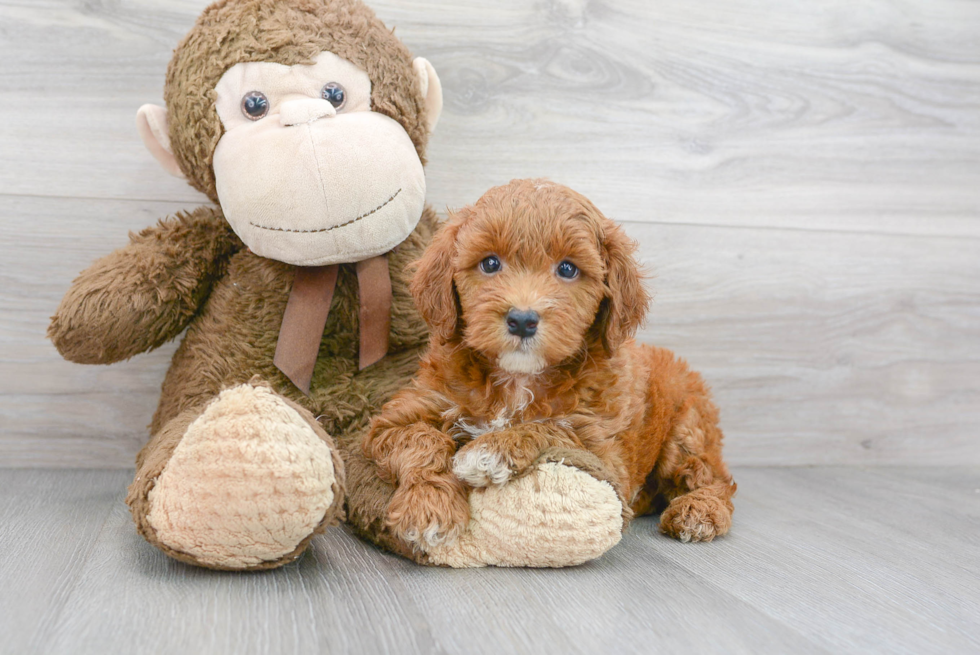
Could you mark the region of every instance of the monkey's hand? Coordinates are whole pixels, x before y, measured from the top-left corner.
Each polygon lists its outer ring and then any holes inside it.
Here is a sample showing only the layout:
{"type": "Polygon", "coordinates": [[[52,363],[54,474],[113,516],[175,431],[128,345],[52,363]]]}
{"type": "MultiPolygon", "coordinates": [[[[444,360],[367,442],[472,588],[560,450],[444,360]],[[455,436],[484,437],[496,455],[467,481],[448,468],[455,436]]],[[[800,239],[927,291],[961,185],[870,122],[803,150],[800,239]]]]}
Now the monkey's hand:
{"type": "Polygon", "coordinates": [[[230,256],[242,246],[217,208],[201,207],[188,214],[181,213],[160,221],[158,225],[130,235],[130,244],[98,260],[76,278],[58,308],[48,329],[48,336],[62,355],[70,361],[92,364],[110,364],[160,346],[178,335],[198,310],[210,292],[212,283],[222,273],[230,256]]]}

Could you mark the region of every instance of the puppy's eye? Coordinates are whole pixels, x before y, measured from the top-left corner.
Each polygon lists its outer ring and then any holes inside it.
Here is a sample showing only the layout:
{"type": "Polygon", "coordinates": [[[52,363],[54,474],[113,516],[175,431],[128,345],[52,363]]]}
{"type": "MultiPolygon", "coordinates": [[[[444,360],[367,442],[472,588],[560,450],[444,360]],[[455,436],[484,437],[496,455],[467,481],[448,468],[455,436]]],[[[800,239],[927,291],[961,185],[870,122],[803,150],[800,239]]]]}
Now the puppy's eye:
{"type": "Polygon", "coordinates": [[[321,97],[329,102],[336,109],[341,109],[346,102],[346,93],[344,87],[335,82],[325,84],[321,91],[321,97]]]}
{"type": "Polygon", "coordinates": [[[259,120],[267,114],[269,110],[269,103],[267,97],[262,93],[258,91],[251,91],[243,96],[241,104],[241,109],[246,118],[253,121],[259,120]]]}
{"type": "Polygon", "coordinates": [[[572,263],[566,260],[561,262],[560,262],[556,268],[556,273],[559,277],[570,280],[577,277],[579,273],[579,269],[572,263]]]}
{"type": "Polygon", "coordinates": [[[500,270],[501,266],[501,263],[498,257],[494,255],[490,255],[482,260],[479,265],[480,270],[484,273],[488,274],[492,274],[500,270]]]}

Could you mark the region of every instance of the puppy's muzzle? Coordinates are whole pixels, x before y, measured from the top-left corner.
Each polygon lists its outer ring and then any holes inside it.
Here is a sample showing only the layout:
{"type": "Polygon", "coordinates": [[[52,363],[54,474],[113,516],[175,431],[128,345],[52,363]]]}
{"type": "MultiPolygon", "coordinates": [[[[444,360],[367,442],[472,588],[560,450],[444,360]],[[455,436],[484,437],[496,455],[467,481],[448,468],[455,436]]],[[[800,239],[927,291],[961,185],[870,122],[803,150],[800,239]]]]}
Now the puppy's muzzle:
{"type": "Polygon", "coordinates": [[[506,316],[506,323],[510,334],[524,338],[528,338],[534,335],[536,332],[539,319],[539,315],[535,311],[511,309],[506,316]]]}

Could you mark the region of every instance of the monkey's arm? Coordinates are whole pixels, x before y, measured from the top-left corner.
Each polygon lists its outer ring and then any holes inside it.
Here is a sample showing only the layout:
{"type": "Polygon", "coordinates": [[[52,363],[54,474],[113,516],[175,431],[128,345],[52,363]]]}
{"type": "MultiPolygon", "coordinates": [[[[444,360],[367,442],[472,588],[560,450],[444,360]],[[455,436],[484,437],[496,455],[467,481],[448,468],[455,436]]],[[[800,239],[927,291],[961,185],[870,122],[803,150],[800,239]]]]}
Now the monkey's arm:
{"type": "Polygon", "coordinates": [[[98,260],[76,278],[60,304],[48,329],[48,336],[62,355],[70,361],[91,364],[109,364],[157,347],[177,336],[199,309],[210,292],[213,282],[223,274],[230,256],[243,246],[217,208],[201,207],[189,213],[180,213],[162,220],[157,225],[130,236],[130,244],[98,260]]]}

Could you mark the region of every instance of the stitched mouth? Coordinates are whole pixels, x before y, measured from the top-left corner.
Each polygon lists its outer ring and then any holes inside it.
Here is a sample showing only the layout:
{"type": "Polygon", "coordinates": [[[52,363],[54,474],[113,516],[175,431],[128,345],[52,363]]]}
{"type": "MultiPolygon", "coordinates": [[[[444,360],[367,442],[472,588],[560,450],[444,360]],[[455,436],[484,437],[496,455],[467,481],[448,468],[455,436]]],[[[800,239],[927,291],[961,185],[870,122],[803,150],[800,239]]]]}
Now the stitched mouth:
{"type": "Polygon", "coordinates": [[[377,212],[395,199],[400,193],[402,189],[400,188],[394,193],[388,199],[373,209],[350,220],[344,223],[325,228],[304,230],[300,229],[293,229],[278,227],[272,227],[260,225],[250,221],[251,226],[271,231],[275,231],[295,233],[321,233],[348,226],[361,220],[377,212]]]}

